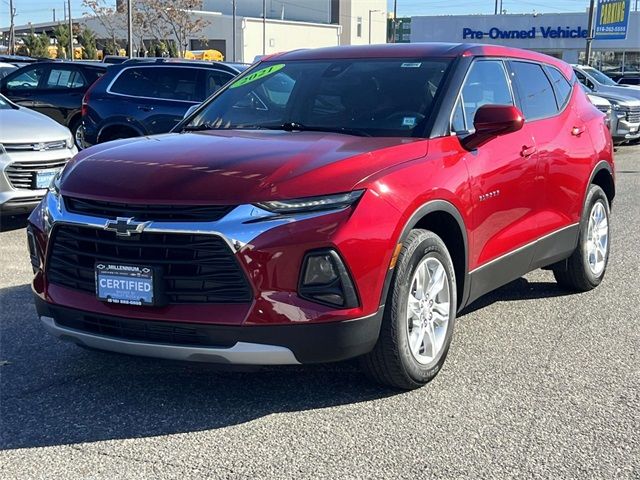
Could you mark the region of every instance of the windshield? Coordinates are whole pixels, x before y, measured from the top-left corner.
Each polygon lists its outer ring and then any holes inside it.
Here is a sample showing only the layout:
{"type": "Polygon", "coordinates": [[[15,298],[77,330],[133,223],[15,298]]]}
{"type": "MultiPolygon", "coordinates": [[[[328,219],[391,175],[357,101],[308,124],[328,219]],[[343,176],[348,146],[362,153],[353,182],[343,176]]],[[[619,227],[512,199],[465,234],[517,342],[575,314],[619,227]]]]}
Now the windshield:
{"type": "Polygon", "coordinates": [[[233,82],[184,126],[182,130],[227,129],[252,129],[313,130],[368,136],[418,136],[422,134],[450,60],[436,59],[354,59],[275,62],[266,62],[259,65],[246,75],[233,82]]]}
{"type": "Polygon", "coordinates": [[[596,69],[591,67],[585,67],[584,70],[590,75],[599,83],[605,85],[614,86],[618,85],[609,77],[603,73],[596,69]]]}

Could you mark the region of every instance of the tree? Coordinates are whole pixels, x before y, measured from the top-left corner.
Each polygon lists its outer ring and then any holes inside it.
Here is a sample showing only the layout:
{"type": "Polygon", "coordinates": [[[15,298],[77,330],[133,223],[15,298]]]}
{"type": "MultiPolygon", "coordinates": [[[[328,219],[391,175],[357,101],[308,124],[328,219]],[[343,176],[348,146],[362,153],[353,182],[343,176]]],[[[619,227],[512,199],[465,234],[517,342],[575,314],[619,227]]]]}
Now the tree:
{"type": "Polygon", "coordinates": [[[147,0],[142,3],[148,7],[148,11],[153,13],[153,19],[147,18],[147,21],[151,24],[155,24],[157,19],[160,23],[153,28],[163,29],[163,23],[175,38],[177,50],[180,57],[184,57],[190,38],[200,33],[210,23],[201,17],[197,17],[193,15],[193,11],[201,10],[203,5],[203,0],[147,0]]]}
{"type": "Polygon", "coordinates": [[[97,57],[96,38],[95,33],[91,30],[89,28],[85,27],[78,33],[77,38],[79,42],[83,48],[83,59],[96,59],[97,57]]]}
{"type": "Polygon", "coordinates": [[[26,54],[37,58],[44,58],[48,57],[49,37],[45,34],[36,35],[32,27],[30,34],[23,38],[24,46],[26,49],[26,54]]]}
{"type": "Polygon", "coordinates": [[[57,44],[57,58],[68,58],[66,49],[69,43],[69,29],[67,25],[59,24],[53,28],[53,35],[55,40],[57,44]]]}
{"type": "Polygon", "coordinates": [[[82,5],[90,11],[87,15],[96,19],[101,24],[107,35],[108,42],[104,49],[106,55],[106,50],[117,52],[121,47],[119,37],[123,31],[126,31],[126,20],[124,16],[116,11],[116,9],[107,5],[107,0],[83,0],[82,5]]]}

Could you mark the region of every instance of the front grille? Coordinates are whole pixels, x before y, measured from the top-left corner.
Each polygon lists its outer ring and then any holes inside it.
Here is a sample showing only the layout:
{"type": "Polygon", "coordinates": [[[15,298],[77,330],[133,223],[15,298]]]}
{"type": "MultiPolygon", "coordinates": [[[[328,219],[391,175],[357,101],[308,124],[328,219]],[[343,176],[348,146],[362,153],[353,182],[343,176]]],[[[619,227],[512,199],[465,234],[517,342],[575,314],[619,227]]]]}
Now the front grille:
{"type": "Polygon", "coordinates": [[[115,232],[81,226],[57,225],[54,229],[50,242],[50,254],[47,266],[47,277],[51,283],[92,294],[96,294],[94,269],[96,261],[151,266],[157,271],[156,281],[160,281],[163,303],[173,304],[214,303],[245,303],[251,301],[252,294],[248,282],[231,249],[220,236],[215,235],[144,232],[127,237],[118,237],[115,232]]]}
{"type": "Polygon", "coordinates": [[[64,198],[66,209],[73,213],[114,219],[118,217],[132,217],[139,221],[216,221],[222,218],[235,207],[222,205],[191,206],[179,205],[147,205],[109,202],[69,197],[64,198]]]}
{"type": "Polygon", "coordinates": [[[31,161],[27,162],[13,162],[6,167],[5,172],[8,179],[13,188],[18,189],[35,189],[36,185],[36,178],[37,172],[52,169],[61,169],[67,164],[67,159],[61,160],[56,160],[31,161]]]}
{"type": "Polygon", "coordinates": [[[58,150],[67,148],[66,140],[61,140],[59,141],[44,142],[26,143],[3,143],[4,149],[8,152],[31,151],[39,151],[58,150]]]}
{"type": "Polygon", "coordinates": [[[56,323],[61,326],[88,333],[120,339],[153,343],[161,343],[175,345],[217,347],[232,347],[236,342],[213,341],[206,328],[200,325],[181,325],[156,321],[149,321],[100,316],[70,311],[56,317],[56,323]]]}
{"type": "Polygon", "coordinates": [[[640,122],[640,107],[632,107],[627,110],[626,114],[626,118],[628,122],[632,123],[636,123],[640,122]]]}

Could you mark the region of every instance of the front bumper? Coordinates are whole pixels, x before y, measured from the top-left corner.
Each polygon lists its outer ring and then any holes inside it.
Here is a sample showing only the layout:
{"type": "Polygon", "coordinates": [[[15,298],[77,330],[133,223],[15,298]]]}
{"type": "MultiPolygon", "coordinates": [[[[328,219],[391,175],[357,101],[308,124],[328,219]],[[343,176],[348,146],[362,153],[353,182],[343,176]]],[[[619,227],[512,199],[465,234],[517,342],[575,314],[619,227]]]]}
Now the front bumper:
{"type": "Polygon", "coordinates": [[[625,115],[617,115],[614,111],[612,118],[612,126],[611,130],[613,139],[617,141],[625,141],[634,140],[640,137],[640,123],[635,122],[633,123],[627,121],[625,115]]]}
{"type": "Polygon", "coordinates": [[[366,317],[345,321],[314,324],[258,326],[236,326],[142,320],[100,315],[52,305],[35,296],[36,308],[41,321],[48,331],[61,339],[92,348],[126,354],[175,360],[246,365],[275,365],[321,363],[339,361],[359,356],[371,351],[378,338],[382,318],[383,308],[374,314],[366,317]]]}

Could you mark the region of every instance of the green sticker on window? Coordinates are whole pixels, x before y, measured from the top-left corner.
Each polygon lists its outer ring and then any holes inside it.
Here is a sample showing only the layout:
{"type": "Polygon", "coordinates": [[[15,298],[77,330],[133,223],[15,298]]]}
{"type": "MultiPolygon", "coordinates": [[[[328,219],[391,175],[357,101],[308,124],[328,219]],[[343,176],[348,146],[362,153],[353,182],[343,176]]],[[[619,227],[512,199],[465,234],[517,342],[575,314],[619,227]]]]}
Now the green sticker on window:
{"type": "Polygon", "coordinates": [[[229,88],[236,88],[247,84],[260,79],[264,77],[272,74],[280,70],[285,67],[285,64],[277,64],[259,70],[248,75],[231,84],[229,88]]]}

